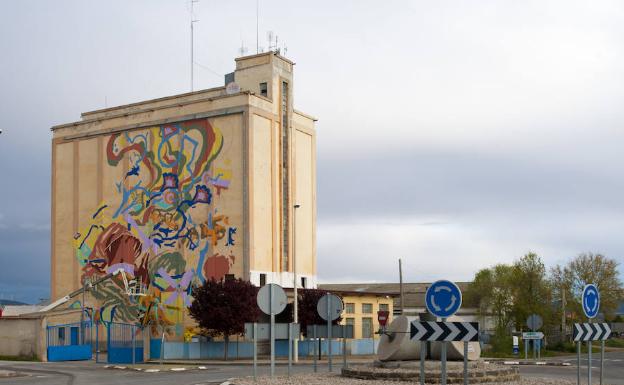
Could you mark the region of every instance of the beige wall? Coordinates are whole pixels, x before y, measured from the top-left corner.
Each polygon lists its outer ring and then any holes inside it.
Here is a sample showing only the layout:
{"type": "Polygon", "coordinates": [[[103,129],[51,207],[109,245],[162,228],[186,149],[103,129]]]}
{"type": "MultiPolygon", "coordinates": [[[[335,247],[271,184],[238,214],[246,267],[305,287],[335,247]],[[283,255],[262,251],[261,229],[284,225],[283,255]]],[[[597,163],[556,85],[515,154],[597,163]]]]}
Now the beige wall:
{"type": "Polygon", "coordinates": [[[0,356],[33,357],[41,359],[41,353],[39,343],[39,338],[41,323],[41,319],[22,319],[0,318],[0,356]]]}
{"type": "Polygon", "coordinates": [[[289,83],[291,144],[289,202],[301,204],[296,221],[296,237],[290,231],[290,248],[296,238],[299,275],[307,277],[309,287],[316,287],[316,192],[314,119],[292,109],[292,63],[271,53],[237,60],[236,77],[242,93],[228,95],[220,88],[152,100],[83,114],[82,121],[54,127],[52,151],[52,298],[56,299],[80,287],[84,277],[95,279],[120,268],[141,282],[148,297],[128,298],[120,275],[100,285],[86,300],[95,304],[98,317],[132,323],[142,309],[158,303],[159,316],[176,325],[192,325],[185,311],[189,282],[198,283],[209,277],[219,279],[230,273],[259,285],[261,274],[267,274],[267,281],[292,288],[292,260],[287,271],[281,270],[281,168],[279,91],[282,80],[289,83]],[[252,94],[264,79],[270,83],[269,98],[252,94]],[[195,202],[197,192],[206,194],[203,185],[210,191],[211,203],[195,202]],[[177,187],[169,188],[164,184],[176,182],[165,174],[177,174],[177,187]]]}
{"type": "MultiPolygon", "coordinates": [[[[243,231],[243,187],[245,179],[243,172],[243,114],[239,113],[130,130],[117,134],[65,141],[57,138],[53,148],[55,160],[53,190],[53,293],[56,298],[79,288],[83,279],[101,277],[117,268],[127,268],[129,277],[137,276],[149,293],[168,306],[163,312],[174,323],[183,322],[186,290],[191,281],[197,282],[210,277],[221,280],[228,273],[244,278],[243,231]],[[164,190],[165,174],[176,174],[178,187],[164,190]],[[196,199],[202,188],[208,188],[210,203],[196,199]],[[189,276],[181,287],[174,287],[185,275],[189,276]]],[[[129,299],[121,278],[117,277],[99,286],[92,296],[102,305],[102,317],[131,323],[143,305],[129,299]]]]}

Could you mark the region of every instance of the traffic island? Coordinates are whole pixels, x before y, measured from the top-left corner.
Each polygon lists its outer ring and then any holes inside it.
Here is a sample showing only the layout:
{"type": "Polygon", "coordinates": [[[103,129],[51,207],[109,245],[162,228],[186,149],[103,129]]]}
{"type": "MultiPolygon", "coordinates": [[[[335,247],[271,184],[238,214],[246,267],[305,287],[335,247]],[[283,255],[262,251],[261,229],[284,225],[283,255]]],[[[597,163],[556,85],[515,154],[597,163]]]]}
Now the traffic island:
{"type": "MultiPolygon", "coordinates": [[[[420,361],[405,361],[383,362],[377,361],[372,364],[352,366],[342,370],[342,376],[345,377],[369,380],[408,381],[420,381],[420,361]]],[[[468,382],[473,384],[478,383],[499,383],[512,382],[520,380],[519,368],[478,361],[468,363],[468,382]]],[[[464,370],[462,362],[447,362],[447,383],[464,383],[464,370]]],[[[440,383],[441,372],[440,369],[440,362],[428,361],[425,364],[425,383],[440,383]]]]}

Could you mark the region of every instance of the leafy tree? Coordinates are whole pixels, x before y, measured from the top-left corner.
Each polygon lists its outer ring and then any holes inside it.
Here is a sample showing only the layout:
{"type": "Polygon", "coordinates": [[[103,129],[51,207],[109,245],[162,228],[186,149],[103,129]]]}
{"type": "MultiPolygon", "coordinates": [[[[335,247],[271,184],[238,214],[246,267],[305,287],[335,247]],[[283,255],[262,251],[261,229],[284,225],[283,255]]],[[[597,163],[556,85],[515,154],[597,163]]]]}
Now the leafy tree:
{"type": "Polygon", "coordinates": [[[491,268],[483,269],[477,272],[473,281],[469,286],[465,295],[467,302],[478,306],[480,316],[493,315],[495,322],[496,335],[501,335],[506,332],[513,318],[514,293],[512,284],[513,280],[513,267],[503,264],[498,264],[491,268]]]}
{"type": "MultiPolygon", "coordinates": [[[[317,311],[317,304],[319,299],[329,292],[317,289],[299,289],[298,292],[299,297],[298,302],[298,319],[302,331],[305,335],[308,325],[325,325],[327,322],[320,317],[317,311]]],[[[333,324],[337,324],[343,319],[340,317],[332,322],[333,324]]]]}
{"type": "Polygon", "coordinates": [[[601,299],[600,303],[601,311],[607,319],[614,316],[619,302],[624,295],[624,290],[622,282],[619,278],[618,263],[615,259],[608,258],[600,254],[582,253],[563,266],[557,266],[551,270],[551,281],[560,297],[566,296],[565,307],[566,311],[570,312],[571,318],[578,320],[584,318],[584,314],[581,305],[582,290],[586,284],[591,283],[596,284],[600,292],[601,299]]]}
{"type": "Polygon", "coordinates": [[[194,287],[193,292],[194,300],[189,309],[190,316],[198,323],[203,335],[218,336],[223,335],[225,342],[225,359],[227,359],[229,336],[239,334],[244,334],[244,322],[257,322],[260,311],[258,307],[256,298],[258,289],[249,282],[241,279],[223,280],[217,281],[213,279],[206,281],[203,285],[194,287]]]}
{"type": "Polygon", "coordinates": [[[556,322],[554,318],[554,312],[552,306],[552,292],[550,284],[547,278],[545,266],[539,256],[533,252],[529,252],[513,264],[513,273],[512,284],[515,300],[513,306],[514,319],[516,327],[519,328],[524,325],[529,315],[538,314],[543,318],[545,326],[551,325],[556,322]]]}

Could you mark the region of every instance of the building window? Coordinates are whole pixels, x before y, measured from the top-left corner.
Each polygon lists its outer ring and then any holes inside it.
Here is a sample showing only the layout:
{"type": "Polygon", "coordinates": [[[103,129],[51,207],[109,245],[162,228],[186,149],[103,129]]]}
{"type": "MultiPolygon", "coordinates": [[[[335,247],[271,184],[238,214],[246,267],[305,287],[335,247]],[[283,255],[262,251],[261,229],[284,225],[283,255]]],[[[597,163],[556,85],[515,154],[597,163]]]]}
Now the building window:
{"type": "Polygon", "coordinates": [[[379,304],[379,310],[382,311],[389,311],[389,304],[379,304]]]}
{"type": "Polygon", "coordinates": [[[233,274],[225,274],[225,281],[231,281],[235,279],[235,275],[233,274]]]}
{"type": "Polygon", "coordinates": [[[307,278],[305,277],[301,277],[301,287],[303,288],[307,288],[307,278]]]}
{"type": "Polygon", "coordinates": [[[345,306],[345,310],[347,314],[354,314],[355,312],[355,304],[353,303],[346,303],[345,306]]]}
{"type": "Polygon", "coordinates": [[[260,91],[260,95],[267,97],[268,97],[268,92],[267,83],[265,82],[263,82],[259,84],[260,91]]]}
{"type": "Polygon", "coordinates": [[[355,319],[353,318],[346,318],[345,324],[348,325],[349,325],[353,326],[355,323],[355,319]]]}
{"type": "Polygon", "coordinates": [[[373,307],[371,303],[363,303],[362,306],[362,313],[367,314],[372,314],[373,312],[373,307]]]}
{"type": "Polygon", "coordinates": [[[289,213],[290,207],[289,190],[289,143],[290,137],[289,132],[288,109],[289,103],[288,86],[288,82],[282,82],[281,97],[281,142],[282,148],[281,157],[282,173],[281,171],[282,197],[282,249],[282,271],[288,271],[288,262],[290,227],[290,222],[289,213]]]}
{"type": "Polygon", "coordinates": [[[262,273],[260,275],[260,285],[261,287],[266,285],[266,274],[262,273]]]}
{"type": "Polygon", "coordinates": [[[363,317],[362,320],[362,338],[372,338],[373,336],[373,319],[370,317],[363,317]]]}

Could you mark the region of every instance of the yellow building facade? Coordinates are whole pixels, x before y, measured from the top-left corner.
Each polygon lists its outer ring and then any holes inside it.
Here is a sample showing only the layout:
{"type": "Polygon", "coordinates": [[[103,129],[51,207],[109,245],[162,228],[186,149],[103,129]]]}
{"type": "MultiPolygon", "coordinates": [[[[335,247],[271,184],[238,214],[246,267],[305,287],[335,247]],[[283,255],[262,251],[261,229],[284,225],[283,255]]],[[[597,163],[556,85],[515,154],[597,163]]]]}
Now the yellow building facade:
{"type": "Polygon", "coordinates": [[[134,322],[149,309],[173,325],[189,324],[190,287],[209,279],[242,278],[256,284],[274,283],[293,288],[293,256],[296,256],[298,287],[316,287],[316,144],[315,119],[293,108],[293,63],[273,52],[236,59],[236,71],[226,76],[227,86],[178,95],[84,113],[79,121],[52,127],[52,196],[51,295],[54,300],[108,274],[122,271],[130,282],[130,289],[147,295],[130,297],[121,273],[102,283],[89,293],[89,306],[96,308],[96,317],[108,321],[134,322]]]}
{"type": "Polygon", "coordinates": [[[393,300],[392,296],[381,294],[372,294],[368,293],[364,294],[345,292],[339,292],[343,300],[345,308],[342,314],[342,325],[353,325],[354,329],[354,338],[358,339],[365,338],[379,339],[380,335],[376,334],[380,329],[377,312],[381,310],[389,311],[388,325],[392,321],[393,307],[393,300]]]}

